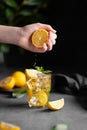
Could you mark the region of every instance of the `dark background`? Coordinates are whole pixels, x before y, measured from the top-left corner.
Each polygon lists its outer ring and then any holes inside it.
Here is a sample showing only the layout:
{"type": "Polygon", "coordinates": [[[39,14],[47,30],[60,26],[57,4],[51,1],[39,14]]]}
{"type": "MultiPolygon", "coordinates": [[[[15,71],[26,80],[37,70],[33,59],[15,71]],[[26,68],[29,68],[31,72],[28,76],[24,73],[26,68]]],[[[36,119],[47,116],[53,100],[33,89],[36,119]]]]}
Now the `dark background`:
{"type": "MultiPolygon", "coordinates": [[[[19,50],[17,50],[17,47],[12,46],[10,50],[11,50],[11,52],[4,54],[4,57],[6,65],[15,66],[21,66],[29,68],[33,66],[34,65],[40,66],[44,66],[50,69],[50,67],[56,71],[62,70],[64,72],[65,69],[66,71],[66,72],[74,70],[74,72],[83,73],[81,74],[85,73],[87,75],[87,51],[87,0],[80,0],[82,1],[76,0],[57,0],[51,1],[53,0],[48,0],[48,6],[44,9],[46,10],[40,9],[40,13],[41,13],[44,15],[46,22],[42,21],[45,23],[50,24],[56,31],[57,29],[57,36],[56,44],[50,52],[36,54],[32,52],[27,51],[22,54],[19,54],[19,50]],[[36,64],[33,63],[36,62],[36,64]],[[7,61],[9,60],[10,62],[7,61]],[[10,55],[10,59],[9,57],[10,55]]],[[[38,22],[40,22],[39,19],[38,22]]]]}
{"type": "Polygon", "coordinates": [[[48,52],[44,54],[38,54],[38,63],[42,65],[59,66],[66,66],[78,68],[83,68],[87,66],[86,59],[87,61],[86,55],[87,57],[87,0],[80,0],[82,1],[76,0],[57,0],[53,1],[49,0],[49,5],[45,15],[48,19],[49,21],[48,23],[52,25],[57,31],[57,34],[58,36],[56,44],[51,52],[48,52]]]}

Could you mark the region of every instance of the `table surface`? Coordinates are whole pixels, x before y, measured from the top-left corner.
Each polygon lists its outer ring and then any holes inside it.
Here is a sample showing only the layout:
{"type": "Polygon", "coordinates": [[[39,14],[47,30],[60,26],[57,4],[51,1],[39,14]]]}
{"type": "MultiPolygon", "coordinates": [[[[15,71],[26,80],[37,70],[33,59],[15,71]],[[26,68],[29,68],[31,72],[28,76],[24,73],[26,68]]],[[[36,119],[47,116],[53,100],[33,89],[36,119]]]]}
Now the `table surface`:
{"type": "Polygon", "coordinates": [[[51,111],[46,108],[29,108],[28,106],[27,99],[27,95],[24,96],[24,97],[17,99],[7,98],[2,95],[0,95],[0,121],[3,121],[15,124],[20,126],[22,130],[50,130],[52,126],[63,123],[68,125],[69,130],[86,130],[87,126],[87,112],[78,102],[76,97],[69,95],[62,94],[58,93],[51,93],[50,98],[50,100],[54,100],[62,98],[64,98],[65,104],[63,108],[57,111],[51,111]]]}
{"type": "MultiPolygon", "coordinates": [[[[55,100],[59,99],[64,98],[65,104],[63,108],[57,111],[51,111],[46,108],[29,108],[27,100],[27,95],[24,96],[24,97],[16,99],[11,98],[7,98],[5,95],[1,94],[0,95],[0,122],[3,121],[17,125],[21,127],[21,130],[50,130],[53,126],[57,124],[61,124],[63,123],[68,125],[68,130],[86,130],[87,128],[87,109],[84,108],[85,104],[87,107],[87,100],[84,100],[84,97],[76,96],[65,94],[52,92],[50,95],[50,100],[55,100]]],[[[13,69],[10,69],[2,66],[0,69],[0,79],[12,73],[13,69]]]]}

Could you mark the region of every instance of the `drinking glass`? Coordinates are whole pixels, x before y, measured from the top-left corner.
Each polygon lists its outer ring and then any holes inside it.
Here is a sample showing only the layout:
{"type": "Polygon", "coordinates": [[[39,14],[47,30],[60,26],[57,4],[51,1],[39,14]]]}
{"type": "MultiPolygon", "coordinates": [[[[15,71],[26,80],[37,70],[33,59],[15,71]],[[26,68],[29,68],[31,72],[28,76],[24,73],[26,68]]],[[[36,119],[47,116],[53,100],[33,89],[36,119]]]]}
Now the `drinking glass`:
{"type": "Polygon", "coordinates": [[[51,73],[47,74],[41,73],[37,73],[37,78],[31,78],[27,81],[28,95],[28,99],[29,107],[35,106],[38,107],[38,106],[40,107],[44,106],[42,107],[46,106],[49,98],[49,94],[51,90],[51,73]]]}

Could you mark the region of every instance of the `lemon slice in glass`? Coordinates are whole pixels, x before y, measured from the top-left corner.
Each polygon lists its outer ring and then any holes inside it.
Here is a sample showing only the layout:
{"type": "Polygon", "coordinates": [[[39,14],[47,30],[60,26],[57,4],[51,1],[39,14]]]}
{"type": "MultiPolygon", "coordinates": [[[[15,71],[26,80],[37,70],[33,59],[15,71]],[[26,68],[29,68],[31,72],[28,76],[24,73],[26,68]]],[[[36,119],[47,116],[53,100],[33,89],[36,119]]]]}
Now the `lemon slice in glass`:
{"type": "Polygon", "coordinates": [[[47,96],[46,92],[42,91],[38,91],[37,93],[36,91],[36,97],[38,100],[38,102],[37,106],[44,106],[42,107],[46,106],[46,105],[48,101],[48,94],[47,96]]]}
{"type": "Polygon", "coordinates": [[[27,86],[28,98],[29,101],[32,97],[33,89],[30,83],[29,83],[31,79],[26,82],[27,86]]]}
{"type": "Polygon", "coordinates": [[[31,106],[38,107],[45,107],[47,105],[48,99],[48,94],[47,96],[46,92],[42,91],[38,91],[38,92],[33,93],[31,99],[27,102],[29,103],[29,107],[33,107],[31,106]]]}
{"type": "Polygon", "coordinates": [[[47,105],[47,107],[51,110],[58,110],[64,107],[64,98],[61,99],[53,101],[49,101],[47,105]]]}
{"type": "Polygon", "coordinates": [[[13,88],[15,85],[15,79],[11,76],[9,76],[5,78],[0,81],[0,88],[9,90],[13,88]]]}
{"type": "Polygon", "coordinates": [[[36,47],[41,48],[42,47],[45,42],[46,44],[46,42],[48,39],[48,31],[47,31],[44,29],[40,29],[38,30],[37,30],[33,33],[32,38],[32,44],[36,47]]]}

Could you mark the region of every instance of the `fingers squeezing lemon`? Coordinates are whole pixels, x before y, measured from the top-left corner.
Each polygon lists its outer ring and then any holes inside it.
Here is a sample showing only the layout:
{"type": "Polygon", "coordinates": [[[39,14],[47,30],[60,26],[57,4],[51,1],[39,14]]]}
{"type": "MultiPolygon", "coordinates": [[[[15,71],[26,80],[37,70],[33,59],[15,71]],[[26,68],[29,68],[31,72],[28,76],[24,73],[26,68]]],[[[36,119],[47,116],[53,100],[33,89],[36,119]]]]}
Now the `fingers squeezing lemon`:
{"type": "Polygon", "coordinates": [[[48,38],[48,31],[47,31],[44,29],[40,29],[36,31],[35,31],[32,36],[32,44],[36,47],[40,48],[44,46],[42,45],[47,42],[48,38]]]}

